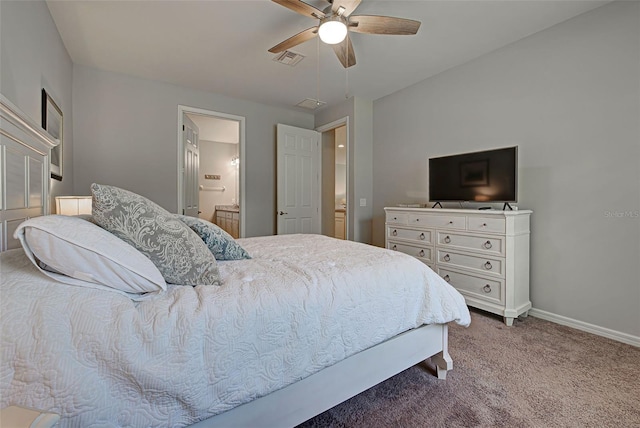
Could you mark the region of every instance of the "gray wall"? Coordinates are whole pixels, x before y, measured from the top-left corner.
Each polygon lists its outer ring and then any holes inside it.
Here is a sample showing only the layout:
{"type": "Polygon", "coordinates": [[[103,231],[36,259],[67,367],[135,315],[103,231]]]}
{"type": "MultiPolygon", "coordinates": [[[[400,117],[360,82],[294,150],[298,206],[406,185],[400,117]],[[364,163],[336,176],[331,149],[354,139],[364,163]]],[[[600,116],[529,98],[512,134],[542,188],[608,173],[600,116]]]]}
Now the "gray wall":
{"type": "Polygon", "coordinates": [[[531,300],[535,308],[636,336],[640,335],[640,110],[640,5],[636,2],[615,2],[570,20],[374,102],[374,243],[381,246],[384,242],[383,207],[406,201],[426,201],[428,190],[428,157],[518,144],[520,165],[519,208],[533,209],[531,244],[531,300]]]}
{"type": "MultiPolygon", "coordinates": [[[[72,161],[73,145],[72,84],[72,62],[64,46],[45,2],[41,1],[11,1],[1,0],[0,5],[0,92],[32,119],[36,124],[41,124],[41,89],[45,89],[63,111],[63,150],[63,182],[51,179],[51,202],[55,196],[72,194],[73,188],[74,171],[72,161]]],[[[56,207],[52,202],[52,212],[56,207]]]]}
{"type": "Polygon", "coordinates": [[[246,236],[275,235],[276,188],[275,127],[277,123],[312,129],[314,121],[313,115],[269,106],[155,81],[147,80],[81,66],[74,64],[73,99],[75,124],[74,133],[77,144],[74,154],[75,175],[74,189],[77,194],[88,194],[90,183],[95,182],[122,187],[145,196],[173,212],[177,211],[177,146],[178,104],[246,117],[246,207],[246,236]]]}
{"type": "Polygon", "coordinates": [[[372,185],[373,179],[372,159],[373,141],[373,102],[359,98],[353,97],[338,105],[325,108],[316,113],[315,120],[316,128],[349,116],[349,128],[348,179],[349,195],[347,203],[348,239],[365,243],[371,243],[372,237],[373,197],[372,185]],[[360,199],[366,199],[366,206],[360,206],[360,199]]]}

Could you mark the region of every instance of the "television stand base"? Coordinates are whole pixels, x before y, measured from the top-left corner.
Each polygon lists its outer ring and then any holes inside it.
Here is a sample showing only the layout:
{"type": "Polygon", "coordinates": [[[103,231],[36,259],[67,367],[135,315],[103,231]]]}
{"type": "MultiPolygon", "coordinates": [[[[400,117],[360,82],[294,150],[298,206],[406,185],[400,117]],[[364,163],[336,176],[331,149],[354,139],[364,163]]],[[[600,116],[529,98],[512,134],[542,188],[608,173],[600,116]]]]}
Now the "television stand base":
{"type": "Polygon", "coordinates": [[[501,210],[505,211],[508,206],[509,210],[513,211],[513,209],[508,202],[505,202],[503,206],[503,209],[501,210]]]}
{"type": "Polygon", "coordinates": [[[434,208],[439,205],[441,209],[442,208],[443,208],[440,202],[439,201],[437,202],[431,207],[434,208]]]}

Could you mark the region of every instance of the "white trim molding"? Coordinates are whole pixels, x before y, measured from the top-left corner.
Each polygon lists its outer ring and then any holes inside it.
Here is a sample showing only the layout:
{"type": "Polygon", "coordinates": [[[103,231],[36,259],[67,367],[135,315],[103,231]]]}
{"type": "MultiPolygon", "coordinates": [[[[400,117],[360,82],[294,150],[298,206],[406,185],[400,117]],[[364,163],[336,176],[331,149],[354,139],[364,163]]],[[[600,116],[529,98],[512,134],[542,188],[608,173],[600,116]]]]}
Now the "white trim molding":
{"type": "Polygon", "coordinates": [[[590,333],[634,346],[640,347],[640,337],[610,329],[581,321],[570,318],[534,308],[529,310],[529,315],[542,319],[590,333]]]}

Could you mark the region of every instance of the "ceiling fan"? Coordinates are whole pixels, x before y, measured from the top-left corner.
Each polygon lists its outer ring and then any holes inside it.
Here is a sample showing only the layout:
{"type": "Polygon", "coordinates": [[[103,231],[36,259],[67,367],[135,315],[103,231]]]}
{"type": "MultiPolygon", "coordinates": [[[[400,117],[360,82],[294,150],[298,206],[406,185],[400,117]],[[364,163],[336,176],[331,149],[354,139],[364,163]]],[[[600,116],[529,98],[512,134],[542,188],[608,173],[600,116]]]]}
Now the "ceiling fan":
{"type": "Polygon", "coordinates": [[[361,0],[327,0],[329,4],[323,11],[300,0],[271,0],[274,2],[302,15],[319,20],[318,25],[307,29],[293,36],[268,50],[272,53],[279,53],[318,36],[324,43],[331,44],[339,60],[344,67],[348,68],[356,64],[354,50],[347,32],[354,32],[368,34],[401,35],[412,35],[417,33],[421,23],[415,20],[386,16],[362,15],[351,15],[361,2],[361,0]]]}

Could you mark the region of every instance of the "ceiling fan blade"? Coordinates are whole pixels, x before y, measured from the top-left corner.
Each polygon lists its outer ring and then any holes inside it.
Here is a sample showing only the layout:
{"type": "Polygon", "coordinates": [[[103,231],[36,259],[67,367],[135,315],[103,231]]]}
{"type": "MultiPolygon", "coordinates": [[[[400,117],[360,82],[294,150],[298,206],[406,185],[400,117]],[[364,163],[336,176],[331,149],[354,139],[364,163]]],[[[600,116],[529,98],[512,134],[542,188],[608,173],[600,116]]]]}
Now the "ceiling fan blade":
{"type": "Polygon", "coordinates": [[[421,24],[419,21],[407,19],[385,16],[359,15],[361,16],[353,16],[349,18],[349,31],[368,34],[404,35],[411,35],[416,34],[421,24]]]}
{"type": "Polygon", "coordinates": [[[267,50],[272,53],[278,53],[300,44],[309,40],[317,36],[318,27],[316,26],[305,30],[289,38],[275,46],[267,50]]]}
{"type": "Polygon", "coordinates": [[[348,68],[356,64],[354,49],[349,37],[347,36],[344,41],[338,44],[332,45],[333,49],[344,68],[348,68]]]}
{"type": "Polygon", "coordinates": [[[272,0],[272,1],[298,13],[308,17],[320,19],[324,18],[325,16],[324,12],[300,0],[272,0]]]}
{"type": "Polygon", "coordinates": [[[332,6],[332,11],[337,14],[339,7],[343,7],[345,10],[342,15],[343,16],[348,17],[358,6],[361,2],[361,0],[334,0],[332,6]]]}

